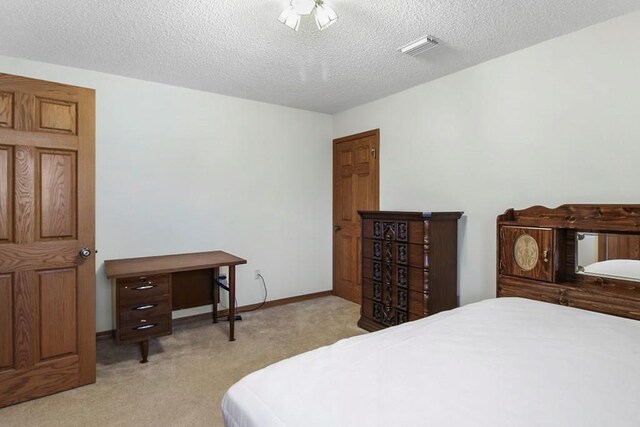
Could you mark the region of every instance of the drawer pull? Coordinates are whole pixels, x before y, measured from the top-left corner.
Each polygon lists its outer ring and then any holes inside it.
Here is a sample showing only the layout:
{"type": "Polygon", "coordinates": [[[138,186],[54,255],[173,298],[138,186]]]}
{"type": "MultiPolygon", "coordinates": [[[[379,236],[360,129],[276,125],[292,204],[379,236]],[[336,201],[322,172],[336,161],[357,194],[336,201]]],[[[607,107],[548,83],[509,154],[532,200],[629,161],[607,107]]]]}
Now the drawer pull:
{"type": "Polygon", "coordinates": [[[136,310],[141,311],[150,309],[157,306],[157,304],[148,304],[146,305],[142,305],[134,307],[133,310],[136,310]]]}
{"type": "Polygon", "coordinates": [[[132,328],[135,330],[145,330],[150,329],[158,325],[156,324],[145,324],[147,325],[143,325],[132,328]]]}
{"type": "Polygon", "coordinates": [[[135,290],[147,290],[152,288],[157,287],[157,285],[149,284],[145,285],[141,285],[133,288],[135,290]]]}

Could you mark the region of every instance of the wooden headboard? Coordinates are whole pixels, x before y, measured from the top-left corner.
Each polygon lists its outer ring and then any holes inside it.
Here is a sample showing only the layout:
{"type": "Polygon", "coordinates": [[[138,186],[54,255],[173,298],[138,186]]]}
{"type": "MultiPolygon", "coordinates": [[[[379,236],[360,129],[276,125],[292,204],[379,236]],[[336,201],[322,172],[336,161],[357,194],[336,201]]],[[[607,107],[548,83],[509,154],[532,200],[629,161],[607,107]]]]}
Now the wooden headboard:
{"type": "Polygon", "coordinates": [[[615,278],[583,275],[576,272],[576,236],[578,232],[589,232],[608,233],[611,239],[598,244],[617,253],[620,258],[640,259],[633,256],[640,242],[640,205],[565,205],[555,208],[536,206],[521,210],[509,209],[497,218],[497,297],[517,296],[595,311],[640,320],[640,282],[615,278]]]}

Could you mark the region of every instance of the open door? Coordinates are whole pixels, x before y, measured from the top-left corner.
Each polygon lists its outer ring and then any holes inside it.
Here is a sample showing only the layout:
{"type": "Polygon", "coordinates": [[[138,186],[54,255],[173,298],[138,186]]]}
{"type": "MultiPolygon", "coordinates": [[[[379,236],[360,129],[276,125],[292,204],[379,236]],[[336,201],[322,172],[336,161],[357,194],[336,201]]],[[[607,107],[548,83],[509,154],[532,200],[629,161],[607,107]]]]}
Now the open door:
{"type": "Polygon", "coordinates": [[[96,373],[95,356],[95,329],[94,188],[95,103],[93,90],[8,75],[0,73],[0,407],[94,382],[96,373]]]}

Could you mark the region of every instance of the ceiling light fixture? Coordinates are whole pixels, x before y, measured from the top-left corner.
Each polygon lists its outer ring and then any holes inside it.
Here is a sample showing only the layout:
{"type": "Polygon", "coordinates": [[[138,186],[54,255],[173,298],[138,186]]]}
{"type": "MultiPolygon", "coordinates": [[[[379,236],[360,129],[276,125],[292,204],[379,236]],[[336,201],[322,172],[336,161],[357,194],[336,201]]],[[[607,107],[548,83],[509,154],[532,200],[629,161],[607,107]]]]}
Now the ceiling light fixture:
{"type": "Polygon", "coordinates": [[[298,31],[302,16],[306,16],[314,14],[316,24],[318,29],[322,31],[337,21],[338,17],[335,11],[324,3],[324,0],[290,0],[290,6],[283,10],[277,20],[295,31],[298,31]]]}

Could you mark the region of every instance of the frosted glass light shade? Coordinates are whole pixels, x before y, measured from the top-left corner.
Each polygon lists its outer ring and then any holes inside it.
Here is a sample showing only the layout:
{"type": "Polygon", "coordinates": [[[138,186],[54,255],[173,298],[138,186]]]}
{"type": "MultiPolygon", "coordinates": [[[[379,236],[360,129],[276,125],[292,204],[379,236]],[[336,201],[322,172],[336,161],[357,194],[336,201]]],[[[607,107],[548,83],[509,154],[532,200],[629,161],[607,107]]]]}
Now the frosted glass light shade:
{"type": "Polygon", "coordinates": [[[300,15],[310,15],[313,11],[316,5],[315,0],[291,0],[291,5],[296,13],[300,15]]]}
{"type": "Polygon", "coordinates": [[[317,4],[315,11],[315,18],[317,26],[321,31],[327,28],[331,25],[337,21],[338,17],[335,11],[328,6],[321,4],[317,4]]]}
{"type": "Polygon", "coordinates": [[[333,24],[338,18],[336,12],[330,7],[324,4],[324,0],[291,0],[290,6],[283,10],[277,20],[298,32],[301,21],[301,17],[306,15],[313,14],[316,23],[319,30],[323,30],[333,24]]]}
{"type": "Polygon", "coordinates": [[[294,9],[292,5],[284,10],[278,18],[278,21],[286,25],[295,31],[298,31],[300,25],[301,17],[294,9]]]}

